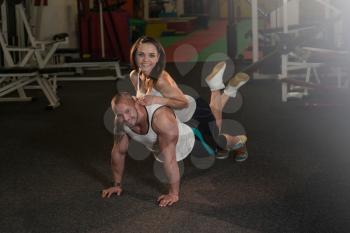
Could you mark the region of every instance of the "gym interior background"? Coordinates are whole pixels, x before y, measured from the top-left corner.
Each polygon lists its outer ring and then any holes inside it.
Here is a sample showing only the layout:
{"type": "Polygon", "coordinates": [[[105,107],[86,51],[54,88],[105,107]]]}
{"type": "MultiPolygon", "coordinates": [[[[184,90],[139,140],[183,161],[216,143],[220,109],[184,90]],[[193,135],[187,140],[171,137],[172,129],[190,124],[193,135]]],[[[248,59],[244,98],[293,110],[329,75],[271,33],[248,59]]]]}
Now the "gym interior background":
{"type": "Polygon", "coordinates": [[[1,178],[0,195],[0,232],[237,232],[348,232],[350,214],[349,141],[350,137],[349,54],[349,0],[167,0],[10,0],[1,0],[0,45],[0,174],[1,178]],[[135,143],[126,163],[125,188],[123,196],[104,200],[99,193],[111,182],[110,158],[113,136],[110,131],[110,99],[119,90],[133,90],[128,79],[130,46],[141,34],[157,38],[165,48],[167,56],[167,69],[185,93],[201,96],[209,101],[209,90],[203,80],[217,62],[225,60],[228,65],[223,78],[227,81],[236,73],[242,71],[250,74],[251,80],[241,88],[237,99],[230,102],[224,111],[224,129],[232,132],[243,131],[247,133],[249,157],[244,163],[235,163],[232,156],[201,169],[186,159],[182,164],[181,200],[170,208],[158,208],[153,199],[164,190],[160,167],[146,150],[135,143]]]}

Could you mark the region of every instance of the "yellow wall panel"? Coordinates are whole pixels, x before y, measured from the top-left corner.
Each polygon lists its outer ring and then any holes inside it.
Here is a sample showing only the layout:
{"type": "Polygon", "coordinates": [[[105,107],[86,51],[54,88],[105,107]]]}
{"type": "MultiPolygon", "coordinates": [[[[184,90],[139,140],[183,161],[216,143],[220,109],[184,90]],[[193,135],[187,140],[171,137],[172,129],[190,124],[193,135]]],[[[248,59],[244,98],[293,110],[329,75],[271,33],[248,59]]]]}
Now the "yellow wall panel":
{"type": "Polygon", "coordinates": [[[227,18],[227,0],[219,0],[219,16],[222,18],[227,18]]]}
{"type": "Polygon", "coordinates": [[[167,30],[167,24],[158,21],[158,22],[147,21],[146,30],[146,34],[147,36],[156,37],[161,37],[159,36],[163,33],[162,32],[167,30]]]}

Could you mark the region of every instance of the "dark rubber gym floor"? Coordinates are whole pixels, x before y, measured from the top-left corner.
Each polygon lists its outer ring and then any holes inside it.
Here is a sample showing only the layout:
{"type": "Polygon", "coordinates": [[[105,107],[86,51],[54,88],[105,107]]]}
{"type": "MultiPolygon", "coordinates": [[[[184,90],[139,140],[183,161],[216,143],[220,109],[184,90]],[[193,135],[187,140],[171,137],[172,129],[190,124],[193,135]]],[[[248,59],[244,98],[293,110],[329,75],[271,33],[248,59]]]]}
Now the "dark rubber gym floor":
{"type": "MultiPolygon", "coordinates": [[[[1,178],[0,193],[0,233],[64,233],[79,232],[97,233],[126,232],[134,233],[143,232],[203,232],[220,232],[319,233],[350,232],[350,92],[334,93],[315,93],[311,98],[284,103],[280,101],[280,83],[276,80],[254,80],[241,88],[243,105],[236,113],[224,113],[224,120],[234,120],[242,124],[248,136],[249,159],[242,163],[234,162],[233,156],[223,160],[216,160],[215,165],[205,170],[196,168],[188,158],[184,163],[184,174],[182,180],[180,201],[170,208],[159,208],[155,202],[158,195],[166,188],[154,175],[152,156],[138,160],[128,157],[124,182],[124,195],[102,200],[99,192],[111,182],[110,161],[110,151],[113,141],[112,135],[104,127],[104,115],[116,90],[129,85],[125,80],[117,83],[110,81],[92,82],[62,82],[59,90],[62,106],[53,111],[45,111],[46,99],[39,93],[32,93],[39,98],[34,102],[22,103],[0,103],[0,174],[1,178]],[[308,107],[304,103],[311,101],[323,101],[323,105],[308,107]]],[[[185,89],[194,89],[207,100],[209,96],[208,88],[200,84],[199,77],[206,74],[202,63],[197,65],[181,78],[178,65],[168,64],[168,69],[185,89]]]]}

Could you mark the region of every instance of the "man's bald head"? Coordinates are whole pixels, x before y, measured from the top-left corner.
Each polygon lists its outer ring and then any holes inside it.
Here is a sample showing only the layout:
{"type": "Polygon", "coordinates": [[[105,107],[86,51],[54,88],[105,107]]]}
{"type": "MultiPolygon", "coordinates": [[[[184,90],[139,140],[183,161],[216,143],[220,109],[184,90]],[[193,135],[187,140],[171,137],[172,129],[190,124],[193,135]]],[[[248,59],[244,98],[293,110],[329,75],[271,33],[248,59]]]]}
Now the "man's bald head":
{"type": "Polygon", "coordinates": [[[111,101],[111,105],[114,112],[115,106],[117,106],[119,103],[124,102],[122,103],[127,104],[134,105],[135,104],[135,100],[133,96],[130,93],[126,92],[119,92],[113,97],[111,101]]]}

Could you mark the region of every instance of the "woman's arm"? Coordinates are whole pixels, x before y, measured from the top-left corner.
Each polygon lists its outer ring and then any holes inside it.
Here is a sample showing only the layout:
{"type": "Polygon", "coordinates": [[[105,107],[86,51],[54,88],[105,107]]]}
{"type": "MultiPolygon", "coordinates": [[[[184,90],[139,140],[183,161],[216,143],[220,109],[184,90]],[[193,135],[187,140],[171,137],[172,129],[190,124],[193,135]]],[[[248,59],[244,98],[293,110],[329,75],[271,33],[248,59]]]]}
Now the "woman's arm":
{"type": "Polygon", "coordinates": [[[140,101],[142,102],[146,105],[153,104],[159,104],[168,106],[174,109],[179,109],[186,108],[188,105],[188,101],[187,99],[181,90],[177,85],[176,83],[168,73],[164,71],[161,76],[157,81],[155,84],[154,88],[161,93],[163,97],[159,96],[153,96],[147,95],[140,101]]]}

